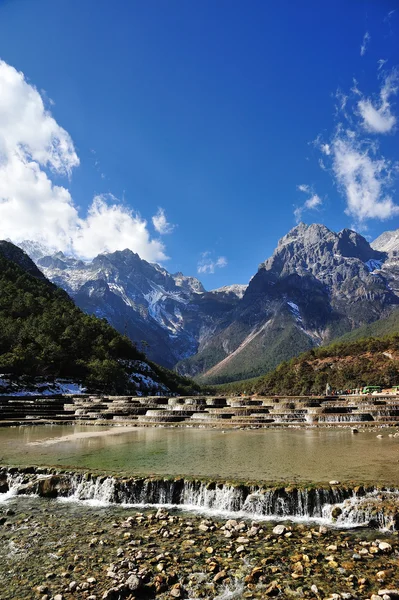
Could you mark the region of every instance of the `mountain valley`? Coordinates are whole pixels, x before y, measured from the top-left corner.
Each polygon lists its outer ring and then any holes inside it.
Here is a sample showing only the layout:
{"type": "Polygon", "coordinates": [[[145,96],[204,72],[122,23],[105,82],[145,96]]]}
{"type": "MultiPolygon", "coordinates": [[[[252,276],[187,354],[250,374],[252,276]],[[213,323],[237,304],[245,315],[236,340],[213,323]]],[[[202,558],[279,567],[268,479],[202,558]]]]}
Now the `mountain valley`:
{"type": "Polygon", "coordinates": [[[152,360],[205,383],[219,383],[254,377],[272,370],[280,363],[316,346],[322,345],[353,330],[387,317],[399,302],[399,231],[386,232],[371,244],[361,235],[347,228],[336,234],[323,225],[300,223],[280,240],[272,256],[261,264],[248,285],[231,285],[207,292],[197,278],[185,276],[181,273],[171,274],[161,266],[143,260],[130,250],[101,254],[89,262],[73,259],[60,252],[47,254],[46,248],[37,243],[26,241],[19,244],[34,261],[47,278],[67,291],[82,310],[105,319],[120,332],[129,336],[152,360]]]}

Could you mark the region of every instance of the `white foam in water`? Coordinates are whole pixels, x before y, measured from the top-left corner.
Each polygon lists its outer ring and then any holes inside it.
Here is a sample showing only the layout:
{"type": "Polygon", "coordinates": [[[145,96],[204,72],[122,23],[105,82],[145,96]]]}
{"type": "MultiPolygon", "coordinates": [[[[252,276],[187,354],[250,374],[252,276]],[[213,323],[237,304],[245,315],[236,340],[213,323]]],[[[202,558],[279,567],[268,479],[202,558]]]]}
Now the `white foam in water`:
{"type": "MultiPolygon", "coordinates": [[[[334,505],[325,505],[323,508],[323,517],[328,521],[332,521],[332,512],[334,508],[340,508],[342,512],[336,519],[336,525],[341,528],[351,528],[363,526],[372,520],[377,520],[379,529],[384,530],[392,530],[395,528],[393,519],[391,515],[385,515],[380,511],[378,511],[378,506],[380,491],[375,490],[362,497],[354,496],[334,505]]],[[[394,500],[399,498],[399,490],[384,491],[384,495],[391,496],[394,500]]]]}
{"type": "MultiPolygon", "coordinates": [[[[309,522],[345,528],[351,528],[367,525],[370,520],[375,518],[369,504],[378,501],[378,490],[359,497],[355,493],[350,497],[343,500],[339,490],[332,489],[327,493],[331,503],[326,502],[325,492],[314,491],[312,513],[308,512],[311,505],[308,489],[297,493],[295,503],[289,498],[275,496],[273,490],[262,492],[256,491],[245,496],[239,488],[225,485],[217,486],[211,489],[205,484],[196,485],[190,482],[186,482],[180,496],[180,502],[171,502],[173,494],[172,489],[162,481],[155,491],[150,482],[145,482],[140,490],[130,491],[129,489],[120,491],[118,498],[115,490],[116,486],[114,478],[87,480],[77,476],[72,479],[72,493],[66,498],[59,498],[64,502],[76,502],[96,507],[104,507],[115,503],[124,508],[133,508],[138,510],[163,508],[221,518],[230,518],[263,521],[276,521],[309,522]],[[337,519],[333,519],[332,512],[338,506],[342,512],[337,519]]],[[[392,519],[381,512],[377,515],[379,526],[384,529],[393,527],[392,519]]],[[[398,497],[399,491],[390,492],[398,497]]]]}
{"type": "Polygon", "coordinates": [[[115,481],[111,476],[101,481],[98,479],[94,481],[90,480],[82,479],[76,477],[72,479],[71,485],[73,492],[70,496],[58,498],[61,502],[76,502],[95,507],[100,507],[109,506],[113,501],[115,489],[115,481]]]}
{"type": "MultiPolygon", "coordinates": [[[[58,501],[78,503],[95,507],[103,507],[113,505],[141,510],[162,508],[200,514],[213,517],[265,521],[277,521],[308,522],[328,525],[340,528],[349,528],[365,526],[372,520],[376,520],[381,529],[394,529],[394,522],[391,516],[378,509],[378,504],[381,500],[381,493],[385,497],[391,495],[393,500],[399,500],[399,490],[385,491],[375,490],[363,496],[359,496],[344,489],[296,490],[291,494],[281,490],[261,490],[255,486],[248,495],[248,489],[222,484],[210,486],[205,483],[195,482],[186,482],[181,486],[165,480],[145,480],[141,483],[122,486],[112,477],[90,479],[77,474],[72,476],[68,483],[68,497],[58,497],[58,501]],[[341,514],[334,520],[332,515],[334,508],[341,508],[341,514]]],[[[6,502],[17,494],[23,479],[20,475],[10,475],[8,479],[9,491],[0,495],[0,503],[6,502]]]]}
{"type": "Polygon", "coordinates": [[[223,591],[220,595],[214,597],[214,600],[232,600],[237,598],[241,598],[244,591],[244,584],[236,580],[232,587],[226,586],[223,591]]]}
{"type": "Polygon", "coordinates": [[[16,495],[17,487],[16,489],[12,489],[5,493],[0,493],[0,504],[2,504],[6,502],[16,495]]]}
{"type": "Polygon", "coordinates": [[[17,495],[20,486],[22,482],[22,477],[18,476],[14,477],[8,474],[7,482],[9,489],[6,493],[0,493],[0,504],[5,503],[17,495]]]}

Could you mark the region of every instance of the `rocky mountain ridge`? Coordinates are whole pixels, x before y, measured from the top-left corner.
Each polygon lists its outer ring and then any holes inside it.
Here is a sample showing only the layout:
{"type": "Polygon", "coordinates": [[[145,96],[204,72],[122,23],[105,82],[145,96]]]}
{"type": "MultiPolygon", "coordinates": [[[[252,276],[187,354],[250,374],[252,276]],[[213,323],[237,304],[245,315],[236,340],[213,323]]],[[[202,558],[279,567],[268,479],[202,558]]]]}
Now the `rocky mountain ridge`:
{"type": "MultiPolygon", "coordinates": [[[[26,242],[20,245],[35,259],[38,266],[50,280],[67,290],[83,310],[105,318],[114,326],[144,348],[152,359],[168,367],[176,367],[178,372],[213,382],[237,379],[258,375],[272,369],[280,362],[314,346],[323,344],[348,331],[388,315],[391,309],[399,303],[399,263],[393,251],[384,251],[387,240],[370,245],[364,237],[348,228],[336,234],[320,224],[307,225],[300,223],[280,240],[272,256],[262,263],[247,286],[225,286],[207,293],[198,279],[178,273],[171,275],[165,268],[147,262],[129,250],[99,255],[90,262],[83,262],[58,253],[45,257],[42,247],[26,242]]],[[[387,232],[389,240],[395,239],[395,232],[387,232]]]]}
{"type": "Polygon", "coordinates": [[[398,230],[388,231],[384,232],[371,243],[371,246],[373,249],[389,253],[399,252],[399,228],[398,230]]]}
{"type": "Polygon", "coordinates": [[[42,248],[28,241],[19,244],[36,262],[47,278],[67,291],[81,309],[100,318],[105,318],[119,331],[126,334],[156,362],[167,367],[172,367],[180,360],[192,355],[197,351],[200,341],[213,333],[217,325],[239,300],[241,290],[224,289],[207,292],[198,279],[178,273],[172,274],[159,265],[147,262],[128,249],[111,253],[99,255],[88,263],[66,256],[61,252],[46,256],[42,248]]]}
{"type": "Polygon", "coordinates": [[[362,236],[351,230],[344,230],[336,234],[323,225],[313,224],[309,226],[301,223],[280,240],[273,255],[262,264],[250,282],[242,300],[234,311],[230,324],[202,346],[199,353],[177,365],[180,371],[213,383],[255,376],[275,368],[279,363],[315,346],[323,344],[346,332],[387,315],[393,306],[398,305],[399,299],[394,287],[388,283],[390,277],[396,280],[396,276],[393,272],[394,264],[382,270],[389,255],[373,248],[362,236]]]}

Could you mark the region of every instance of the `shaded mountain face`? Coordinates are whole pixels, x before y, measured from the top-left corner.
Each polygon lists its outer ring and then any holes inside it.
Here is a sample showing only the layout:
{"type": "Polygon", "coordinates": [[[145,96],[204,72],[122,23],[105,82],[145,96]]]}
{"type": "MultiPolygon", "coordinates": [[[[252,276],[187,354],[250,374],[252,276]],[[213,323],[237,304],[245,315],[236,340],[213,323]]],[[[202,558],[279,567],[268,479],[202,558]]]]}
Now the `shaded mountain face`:
{"type": "Polygon", "coordinates": [[[279,241],[277,248],[271,257],[259,266],[258,272],[251,280],[243,298],[234,311],[230,324],[202,345],[197,355],[178,364],[178,371],[199,377],[203,381],[214,383],[256,376],[272,369],[283,360],[288,359],[313,346],[326,343],[335,337],[363,324],[372,322],[388,314],[392,306],[398,304],[398,298],[388,284],[387,277],[381,269],[387,258],[386,253],[373,249],[362,236],[350,230],[334,233],[324,226],[299,224],[279,241]]]}
{"type": "MultiPolygon", "coordinates": [[[[90,391],[114,394],[171,393],[189,393],[198,392],[198,386],[175,373],[150,362],[128,339],[102,320],[86,314],[78,308],[65,291],[60,289],[48,280],[23,250],[7,241],[0,241],[0,374],[0,392],[5,395],[35,392],[65,393],[65,389],[76,390],[85,387],[90,391]]],[[[62,258],[57,255],[56,262],[62,258]]]]}
{"type": "Polygon", "coordinates": [[[66,257],[60,252],[46,256],[42,248],[28,242],[21,244],[35,259],[39,267],[49,279],[66,290],[83,310],[106,319],[121,332],[126,334],[148,353],[150,358],[181,373],[214,383],[245,378],[267,372],[281,362],[315,346],[323,344],[355,328],[387,316],[399,300],[399,263],[393,253],[376,244],[370,245],[361,235],[347,229],[335,234],[323,225],[301,223],[280,240],[273,255],[262,264],[247,286],[232,285],[207,292],[196,278],[185,276],[181,273],[171,274],[158,265],[148,263],[129,250],[100,255],[88,263],[66,257]]]}
{"type": "Polygon", "coordinates": [[[31,258],[20,248],[16,246],[12,243],[8,241],[2,240],[0,242],[0,255],[6,259],[17,264],[21,268],[26,272],[35,277],[39,279],[45,280],[43,273],[37,267],[31,258]]]}
{"type": "Polygon", "coordinates": [[[79,307],[86,312],[108,320],[117,330],[128,335],[155,362],[171,368],[180,360],[196,353],[201,340],[209,335],[240,300],[235,293],[206,292],[199,280],[179,273],[172,275],[158,265],[149,263],[130,250],[126,250],[97,256],[93,261],[87,263],[66,256],[61,252],[43,257],[43,249],[39,248],[39,257],[36,246],[24,241],[20,246],[36,255],[37,265],[50,280],[67,291],[79,307]]]}

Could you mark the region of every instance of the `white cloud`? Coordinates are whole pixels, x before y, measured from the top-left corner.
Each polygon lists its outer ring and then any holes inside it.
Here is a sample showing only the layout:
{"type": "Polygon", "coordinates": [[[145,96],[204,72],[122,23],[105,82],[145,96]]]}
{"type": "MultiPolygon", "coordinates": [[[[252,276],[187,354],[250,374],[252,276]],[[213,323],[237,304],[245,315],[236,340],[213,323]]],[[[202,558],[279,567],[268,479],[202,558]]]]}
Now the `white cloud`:
{"type": "Polygon", "coordinates": [[[328,156],[331,154],[331,149],[329,144],[327,143],[323,144],[321,144],[320,148],[323,153],[328,156]]]}
{"type": "Polygon", "coordinates": [[[79,226],[74,236],[73,243],[73,248],[78,255],[87,258],[93,257],[102,252],[107,251],[123,250],[129,248],[136,252],[143,258],[150,260],[162,260],[166,258],[163,244],[158,240],[151,240],[146,221],[132,211],[118,203],[116,197],[109,195],[102,195],[94,198],[88,212],[87,218],[80,221],[79,226]]]}
{"type": "Polygon", "coordinates": [[[297,186],[297,188],[298,190],[306,193],[310,192],[310,186],[309,186],[305,184],[301,184],[297,186]]]}
{"type": "Polygon", "coordinates": [[[227,266],[228,262],[226,258],[222,256],[220,258],[219,256],[216,262],[216,267],[222,268],[226,266],[227,266]]]}
{"type": "Polygon", "coordinates": [[[358,109],[363,120],[362,125],[368,131],[374,133],[387,133],[392,131],[396,123],[396,118],[391,112],[391,106],[389,101],[390,97],[397,94],[398,90],[398,75],[397,71],[393,71],[385,80],[384,84],[381,89],[379,95],[378,104],[373,103],[371,99],[367,98],[362,98],[358,103],[358,109]]]}
{"type": "Polygon", "coordinates": [[[294,213],[295,218],[298,224],[301,221],[303,212],[306,210],[316,209],[322,205],[322,200],[313,190],[312,186],[306,184],[302,184],[297,186],[298,190],[310,196],[301,206],[295,208],[294,213]]]}
{"type": "Polygon", "coordinates": [[[360,49],[360,55],[363,56],[364,56],[367,50],[367,48],[370,42],[371,38],[370,34],[367,31],[364,35],[362,43],[360,49]]]}
{"type": "MultiPolygon", "coordinates": [[[[345,102],[338,107],[337,115],[338,121],[335,131],[327,141],[318,136],[314,143],[322,153],[324,158],[318,160],[322,169],[330,173],[346,201],[345,213],[353,218],[355,227],[364,229],[366,221],[370,219],[388,219],[399,214],[399,208],[394,202],[389,192],[399,171],[399,164],[391,161],[381,154],[377,139],[370,140],[369,133],[395,133],[396,118],[391,111],[390,98],[398,92],[399,73],[395,69],[385,76],[377,96],[371,99],[364,97],[355,79],[350,94],[346,96],[339,90],[338,98],[345,97],[345,102]]],[[[301,208],[295,213],[301,215],[301,208]]]]}
{"type": "Polygon", "coordinates": [[[347,202],[346,213],[354,218],[357,223],[361,223],[368,219],[375,218],[383,220],[390,218],[395,215],[399,214],[399,207],[394,204],[391,197],[386,192],[391,183],[394,168],[389,161],[382,157],[378,159],[373,156],[373,147],[358,140],[342,135],[338,132],[333,143],[333,171],[338,184],[342,190],[347,202]]]}
{"type": "Polygon", "coordinates": [[[305,208],[309,209],[313,209],[322,204],[322,201],[320,197],[316,194],[313,194],[305,203],[305,208]]]}
{"type": "Polygon", "coordinates": [[[31,160],[60,174],[70,174],[73,168],[79,165],[79,161],[69,134],[61,127],[57,123],[44,106],[42,98],[36,89],[25,81],[23,74],[18,72],[12,67],[0,60],[0,83],[1,87],[0,102],[0,153],[4,159],[18,152],[20,159],[27,162],[31,160]]]}
{"type": "Polygon", "coordinates": [[[387,62],[387,59],[379,59],[377,62],[378,66],[378,70],[381,70],[387,62]]]}
{"type": "Polygon", "coordinates": [[[159,234],[163,235],[172,233],[176,226],[168,222],[166,216],[165,212],[163,208],[158,208],[157,213],[152,218],[153,225],[155,229],[159,234]]]}
{"type": "Polygon", "coordinates": [[[198,274],[214,274],[216,268],[223,268],[227,266],[228,262],[226,257],[222,256],[218,257],[219,258],[214,259],[209,251],[207,251],[201,254],[201,258],[198,262],[197,269],[198,274]]]}
{"type": "Polygon", "coordinates": [[[80,164],[70,135],[59,125],[45,107],[41,96],[35,87],[27,82],[22,74],[0,59],[0,239],[8,238],[17,243],[26,239],[36,240],[55,248],[90,259],[99,252],[130,248],[149,261],[166,259],[163,244],[157,240],[151,240],[146,221],[112,197],[97,196],[90,207],[86,218],[81,218],[68,189],[53,182],[55,176],[71,176],[72,170],[80,164]]]}

